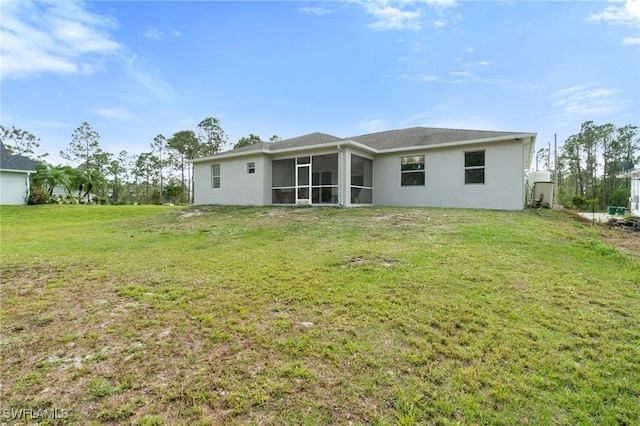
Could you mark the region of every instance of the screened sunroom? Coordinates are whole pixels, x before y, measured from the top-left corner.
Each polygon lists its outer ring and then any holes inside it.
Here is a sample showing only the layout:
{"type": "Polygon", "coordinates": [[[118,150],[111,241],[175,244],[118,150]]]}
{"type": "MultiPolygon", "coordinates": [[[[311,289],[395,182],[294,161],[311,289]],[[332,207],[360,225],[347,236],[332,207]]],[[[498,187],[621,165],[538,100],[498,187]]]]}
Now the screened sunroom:
{"type": "Polygon", "coordinates": [[[272,204],[338,204],[338,178],[338,153],[318,155],[272,160],[272,204]]]}

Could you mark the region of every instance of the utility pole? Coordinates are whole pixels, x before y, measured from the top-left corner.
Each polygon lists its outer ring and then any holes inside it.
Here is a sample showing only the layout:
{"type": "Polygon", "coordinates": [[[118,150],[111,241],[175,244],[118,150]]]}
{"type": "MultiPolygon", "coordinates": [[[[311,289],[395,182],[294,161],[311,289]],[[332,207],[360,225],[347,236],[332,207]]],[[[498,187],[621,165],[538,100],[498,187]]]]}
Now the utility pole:
{"type": "Polygon", "coordinates": [[[557,135],[558,134],[554,133],[554,169],[553,167],[554,173],[553,196],[552,204],[551,205],[552,207],[557,204],[558,200],[558,175],[557,152],[557,135]]]}

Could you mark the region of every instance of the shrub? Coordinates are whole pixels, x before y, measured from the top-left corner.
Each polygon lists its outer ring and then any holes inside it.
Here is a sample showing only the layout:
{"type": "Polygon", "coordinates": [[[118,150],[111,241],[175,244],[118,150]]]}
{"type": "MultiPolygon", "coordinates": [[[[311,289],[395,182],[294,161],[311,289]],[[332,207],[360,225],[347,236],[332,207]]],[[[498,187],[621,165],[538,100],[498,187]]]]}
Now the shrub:
{"type": "Polygon", "coordinates": [[[572,198],[572,202],[573,206],[577,209],[582,209],[582,208],[586,203],[586,198],[580,195],[574,195],[572,198]]]}
{"type": "Polygon", "coordinates": [[[30,190],[27,202],[27,204],[31,205],[42,204],[46,204],[49,199],[49,195],[46,189],[39,185],[35,183],[30,183],[30,190]]]}
{"type": "Polygon", "coordinates": [[[595,198],[595,199],[588,198],[590,199],[587,199],[584,208],[585,210],[590,212],[593,211],[599,211],[599,199],[595,198]]]}
{"type": "Polygon", "coordinates": [[[621,207],[627,207],[628,205],[630,194],[630,190],[626,188],[618,188],[612,193],[611,198],[611,205],[621,207]]]}
{"type": "Polygon", "coordinates": [[[155,205],[159,205],[161,200],[160,193],[158,190],[154,190],[151,195],[150,198],[150,202],[155,205]]]}

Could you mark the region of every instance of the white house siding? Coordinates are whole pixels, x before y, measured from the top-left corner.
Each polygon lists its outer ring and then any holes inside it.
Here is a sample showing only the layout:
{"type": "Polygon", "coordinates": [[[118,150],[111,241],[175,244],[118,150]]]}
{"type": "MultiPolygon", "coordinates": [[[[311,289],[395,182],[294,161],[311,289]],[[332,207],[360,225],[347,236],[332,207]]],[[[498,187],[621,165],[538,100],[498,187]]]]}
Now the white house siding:
{"type": "Polygon", "coordinates": [[[27,203],[29,178],[28,177],[28,173],[16,171],[17,172],[5,171],[0,171],[0,205],[23,205],[27,203]]]}
{"type": "Polygon", "coordinates": [[[482,208],[488,209],[521,210],[524,206],[524,195],[523,146],[520,142],[513,141],[444,148],[433,148],[423,147],[415,150],[376,156],[374,162],[374,205],[420,206],[431,207],[482,208]],[[409,155],[425,155],[425,186],[400,186],[400,157],[409,155]],[[485,184],[464,184],[464,152],[485,150],[485,184]]]}
{"type": "Polygon", "coordinates": [[[230,205],[262,205],[271,204],[271,159],[263,154],[256,155],[221,159],[221,160],[194,164],[195,195],[194,204],[199,205],[209,204],[230,205]],[[220,164],[220,188],[213,189],[212,174],[212,164],[220,164]],[[255,162],[255,173],[248,173],[247,164],[251,162],[255,162]]]}
{"type": "Polygon", "coordinates": [[[640,169],[635,170],[630,173],[631,180],[631,186],[630,209],[632,214],[636,216],[640,216],[640,169]]]}

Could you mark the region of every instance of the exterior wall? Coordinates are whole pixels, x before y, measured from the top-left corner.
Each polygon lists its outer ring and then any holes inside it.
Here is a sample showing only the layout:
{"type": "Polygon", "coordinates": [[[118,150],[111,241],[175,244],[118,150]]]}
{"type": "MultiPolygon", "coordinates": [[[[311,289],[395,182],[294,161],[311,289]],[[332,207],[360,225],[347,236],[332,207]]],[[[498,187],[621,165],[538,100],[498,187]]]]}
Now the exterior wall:
{"type": "Polygon", "coordinates": [[[513,210],[521,210],[524,206],[525,197],[523,145],[519,142],[512,141],[499,143],[479,144],[449,148],[420,149],[398,153],[376,155],[374,162],[374,205],[474,208],[513,210]],[[425,154],[425,186],[400,186],[400,157],[404,156],[425,154]],[[485,150],[485,184],[464,184],[464,152],[485,150]]]}
{"type": "Polygon", "coordinates": [[[230,158],[214,161],[194,164],[195,195],[194,203],[198,205],[208,204],[231,205],[262,205],[271,204],[271,159],[263,154],[257,154],[253,156],[245,156],[238,158],[230,158]],[[220,188],[213,189],[212,174],[212,164],[220,164],[220,188]],[[249,162],[255,162],[255,173],[249,174],[246,167],[249,162]]]}
{"type": "Polygon", "coordinates": [[[631,186],[630,207],[631,213],[636,216],[640,216],[640,169],[631,173],[630,178],[631,176],[631,186]]]}
{"type": "Polygon", "coordinates": [[[0,205],[23,205],[27,203],[29,183],[28,173],[24,172],[18,172],[0,171],[0,205]]]}
{"type": "Polygon", "coordinates": [[[521,210],[525,204],[524,145],[518,141],[504,141],[482,144],[477,143],[445,148],[420,147],[415,150],[376,155],[345,145],[336,149],[309,150],[305,152],[283,153],[272,155],[262,153],[195,164],[195,204],[248,205],[272,205],[272,160],[309,156],[338,152],[338,204],[346,206],[351,206],[350,188],[351,180],[351,153],[373,160],[373,205],[475,208],[511,210],[521,210]],[[400,156],[425,155],[425,186],[401,186],[400,156]],[[485,184],[464,184],[464,152],[485,150],[485,184]],[[211,168],[212,164],[220,164],[220,188],[213,189],[211,168]],[[247,162],[255,162],[256,174],[247,174],[247,162]]]}

